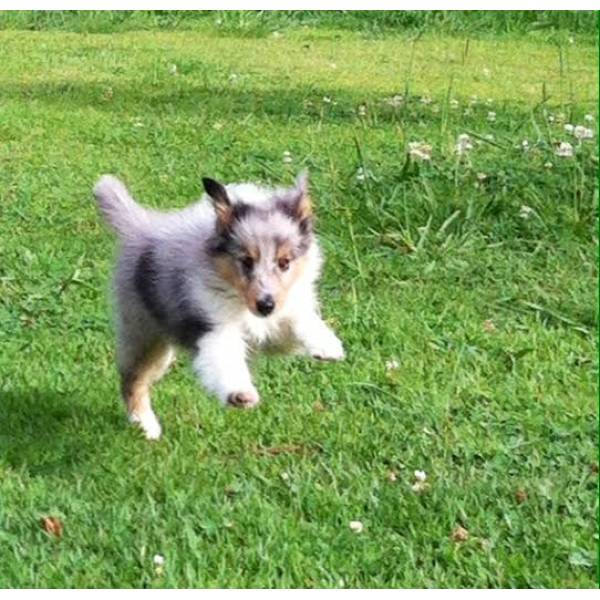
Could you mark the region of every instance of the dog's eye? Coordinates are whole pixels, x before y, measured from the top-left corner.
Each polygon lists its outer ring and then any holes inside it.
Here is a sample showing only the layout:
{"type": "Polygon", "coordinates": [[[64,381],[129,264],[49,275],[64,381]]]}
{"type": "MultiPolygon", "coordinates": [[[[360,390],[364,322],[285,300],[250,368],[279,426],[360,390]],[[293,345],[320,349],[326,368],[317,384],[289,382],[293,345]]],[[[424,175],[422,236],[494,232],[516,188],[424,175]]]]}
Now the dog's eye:
{"type": "Polygon", "coordinates": [[[254,266],[254,262],[253,258],[249,256],[244,256],[240,261],[240,262],[242,266],[245,271],[250,272],[254,266]]]}
{"type": "Polygon", "coordinates": [[[278,261],[278,266],[281,271],[288,271],[290,262],[288,258],[280,258],[278,261]]]}

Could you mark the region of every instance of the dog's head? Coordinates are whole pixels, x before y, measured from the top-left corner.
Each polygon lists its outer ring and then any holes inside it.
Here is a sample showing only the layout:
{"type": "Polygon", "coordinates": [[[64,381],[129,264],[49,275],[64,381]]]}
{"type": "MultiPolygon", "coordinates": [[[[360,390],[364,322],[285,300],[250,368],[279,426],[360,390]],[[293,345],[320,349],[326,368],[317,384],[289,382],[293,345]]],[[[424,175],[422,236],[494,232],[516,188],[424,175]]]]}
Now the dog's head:
{"type": "Polygon", "coordinates": [[[314,241],[312,208],[308,192],[308,178],[304,172],[297,179],[294,187],[284,190],[275,190],[266,202],[256,205],[238,197],[233,202],[223,185],[212,179],[203,179],[204,187],[212,202],[216,213],[216,232],[211,244],[211,253],[219,276],[235,289],[241,299],[251,312],[259,316],[268,316],[283,305],[288,291],[301,276],[305,266],[307,253],[314,241]]]}

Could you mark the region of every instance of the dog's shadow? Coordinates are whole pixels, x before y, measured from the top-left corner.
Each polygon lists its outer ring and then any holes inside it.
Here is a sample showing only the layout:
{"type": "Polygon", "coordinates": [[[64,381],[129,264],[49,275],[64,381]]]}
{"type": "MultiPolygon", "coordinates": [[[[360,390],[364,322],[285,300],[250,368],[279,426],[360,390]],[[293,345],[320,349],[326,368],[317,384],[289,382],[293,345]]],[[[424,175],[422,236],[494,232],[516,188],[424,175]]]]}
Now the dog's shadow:
{"type": "Polygon", "coordinates": [[[117,414],[104,407],[94,406],[85,406],[82,399],[70,394],[34,389],[24,389],[10,392],[0,392],[0,457],[4,463],[17,470],[23,470],[33,476],[68,472],[72,473],[97,455],[100,449],[106,449],[106,439],[98,440],[98,423],[109,424],[111,430],[117,429],[117,414]]]}

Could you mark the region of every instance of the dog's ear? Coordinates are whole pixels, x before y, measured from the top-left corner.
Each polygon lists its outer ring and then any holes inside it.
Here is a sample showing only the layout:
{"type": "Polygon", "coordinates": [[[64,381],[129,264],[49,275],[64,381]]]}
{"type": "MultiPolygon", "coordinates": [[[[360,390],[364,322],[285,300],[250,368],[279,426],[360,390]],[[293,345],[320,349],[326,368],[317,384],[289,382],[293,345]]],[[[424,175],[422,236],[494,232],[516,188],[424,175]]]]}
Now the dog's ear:
{"type": "Polygon", "coordinates": [[[205,191],[210,197],[217,216],[217,222],[220,229],[223,230],[227,229],[231,223],[233,218],[233,208],[225,187],[220,183],[210,178],[203,178],[202,180],[205,191]]]}
{"type": "Polygon", "coordinates": [[[311,219],[312,215],[312,205],[309,194],[308,173],[307,170],[303,171],[297,176],[294,188],[292,188],[288,204],[292,216],[301,223],[311,219]]]}

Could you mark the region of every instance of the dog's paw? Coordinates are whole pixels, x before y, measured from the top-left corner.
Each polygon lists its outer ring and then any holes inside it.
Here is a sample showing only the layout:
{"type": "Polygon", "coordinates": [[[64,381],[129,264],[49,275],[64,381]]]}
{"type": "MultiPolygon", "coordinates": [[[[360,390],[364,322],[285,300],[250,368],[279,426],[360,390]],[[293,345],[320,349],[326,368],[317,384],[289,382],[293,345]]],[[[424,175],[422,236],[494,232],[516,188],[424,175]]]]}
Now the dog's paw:
{"type": "Polygon", "coordinates": [[[247,391],[243,392],[233,392],[228,395],[226,404],[231,407],[245,409],[249,409],[255,407],[259,403],[260,399],[258,393],[255,391],[247,391]]]}
{"type": "Polygon", "coordinates": [[[317,340],[307,349],[309,354],[314,358],[325,361],[342,361],[345,357],[345,353],[343,345],[341,341],[333,332],[330,331],[317,340]]]}
{"type": "Polygon", "coordinates": [[[138,425],[144,433],[147,440],[158,440],[161,436],[162,431],[161,426],[156,416],[153,411],[149,410],[141,414],[133,413],[129,415],[129,421],[134,424],[138,425]]]}

